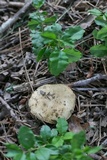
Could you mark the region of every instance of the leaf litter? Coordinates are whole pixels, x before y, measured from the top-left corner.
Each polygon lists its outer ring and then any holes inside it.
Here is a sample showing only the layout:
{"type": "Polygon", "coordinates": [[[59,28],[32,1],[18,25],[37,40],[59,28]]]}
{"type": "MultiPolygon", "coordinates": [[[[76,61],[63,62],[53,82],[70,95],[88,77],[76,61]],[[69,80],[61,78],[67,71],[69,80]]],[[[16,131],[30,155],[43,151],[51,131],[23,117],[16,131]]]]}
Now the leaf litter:
{"type": "MultiPolygon", "coordinates": [[[[83,58],[78,61],[77,63],[69,65],[69,67],[59,76],[55,78],[49,72],[47,68],[47,61],[37,62],[35,56],[32,52],[31,45],[30,32],[27,26],[29,13],[33,11],[33,7],[30,5],[28,11],[25,10],[24,15],[23,14],[19,16],[17,21],[10,27],[6,31],[2,36],[0,40],[0,112],[0,157],[5,160],[7,160],[4,156],[5,150],[6,152],[4,143],[9,142],[17,143],[16,135],[20,126],[25,125],[31,127],[36,134],[38,134],[41,127],[42,123],[34,119],[30,114],[27,106],[27,102],[31,94],[32,90],[34,90],[38,87],[44,84],[55,83],[61,83],[69,85],[74,91],[76,95],[77,99],[74,115],[69,119],[69,130],[72,131],[77,132],[81,130],[85,130],[87,135],[87,143],[92,146],[99,145],[104,146],[104,149],[97,155],[93,155],[93,159],[100,159],[105,160],[107,153],[106,149],[107,145],[107,78],[107,67],[106,62],[102,59],[91,58],[89,51],[89,47],[94,44],[94,40],[92,36],[92,30],[96,27],[94,23],[95,17],[91,15],[86,11],[95,7],[105,11],[107,2],[104,0],[99,1],[97,0],[83,1],[75,0],[77,1],[63,0],[64,1],[58,0],[47,0],[45,5],[43,9],[52,14],[55,13],[59,15],[57,21],[62,25],[63,29],[73,25],[79,25],[87,31],[84,37],[82,42],[78,42],[76,46],[83,54],[83,58]],[[95,78],[88,83],[87,80],[91,79],[95,78]],[[80,85],[72,85],[77,83],[78,81],[80,85]],[[82,82],[86,82],[86,85],[82,82]]],[[[0,25],[7,21],[11,17],[15,15],[24,5],[24,1],[19,2],[17,1],[9,1],[7,2],[3,0],[0,4],[0,12],[2,16],[0,18],[0,25]]]]}

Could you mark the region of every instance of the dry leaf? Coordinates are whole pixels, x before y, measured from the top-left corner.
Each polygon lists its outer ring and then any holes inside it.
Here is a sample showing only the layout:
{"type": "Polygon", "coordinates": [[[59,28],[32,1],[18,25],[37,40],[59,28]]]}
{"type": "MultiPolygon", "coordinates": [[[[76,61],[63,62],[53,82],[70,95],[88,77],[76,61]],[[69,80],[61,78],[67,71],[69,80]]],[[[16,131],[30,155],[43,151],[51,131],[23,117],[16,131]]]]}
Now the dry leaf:
{"type": "Polygon", "coordinates": [[[75,132],[75,133],[79,132],[83,130],[85,130],[89,127],[89,123],[84,123],[83,124],[82,119],[79,118],[73,115],[72,115],[70,119],[69,120],[69,131],[75,132]]]}

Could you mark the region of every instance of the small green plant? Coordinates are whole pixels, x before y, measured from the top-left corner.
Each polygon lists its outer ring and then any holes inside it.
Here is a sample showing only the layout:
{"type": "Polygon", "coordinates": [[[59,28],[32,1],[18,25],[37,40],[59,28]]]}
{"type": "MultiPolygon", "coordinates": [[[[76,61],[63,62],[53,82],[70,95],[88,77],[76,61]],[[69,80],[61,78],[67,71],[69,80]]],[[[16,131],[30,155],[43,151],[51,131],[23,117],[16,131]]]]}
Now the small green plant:
{"type": "Polygon", "coordinates": [[[95,29],[93,32],[93,35],[95,39],[97,39],[99,44],[97,45],[92,46],[90,49],[90,51],[92,54],[93,55],[97,57],[106,57],[107,59],[107,12],[104,12],[104,13],[97,9],[91,9],[93,10],[89,10],[89,13],[93,14],[95,17],[96,15],[95,22],[99,27],[99,29],[95,29]]]}
{"type": "Polygon", "coordinates": [[[75,49],[75,44],[77,40],[81,39],[85,31],[79,26],[70,27],[65,30],[63,30],[61,25],[58,23],[56,23],[56,16],[49,16],[47,12],[41,10],[40,8],[44,5],[45,1],[41,0],[33,0],[33,6],[36,8],[36,12],[31,13],[30,15],[30,19],[31,19],[28,24],[29,27],[31,31],[31,33],[30,35],[32,40],[33,50],[34,53],[37,57],[37,61],[39,61],[45,59],[47,60],[50,73],[56,76],[63,72],[70,63],[78,61],[81,57],[82,56],[81,52],[75,49]]]}
{"type": "Polygon", "coordinates": [[[90,156],[88,155],[97,152],[102,148],[100,147],[93,147],[93,148],[84,145],[86,141],[85,137],[85,133],[82,131],[79,133],[68,132],[68,124],[66,120],[62,118],[59,118],[56,125],[56,128],[51,129],[48,125],[44,125],[42,126],[40,131],[40,135],[35,135],[31,129],[25,126],[23,126],[19,129],[18,136],[19,145],[7,143],[6,145],[8,152],[6,155],[6,157],[11,158],[14,160],[92,160],[90,156]]]}

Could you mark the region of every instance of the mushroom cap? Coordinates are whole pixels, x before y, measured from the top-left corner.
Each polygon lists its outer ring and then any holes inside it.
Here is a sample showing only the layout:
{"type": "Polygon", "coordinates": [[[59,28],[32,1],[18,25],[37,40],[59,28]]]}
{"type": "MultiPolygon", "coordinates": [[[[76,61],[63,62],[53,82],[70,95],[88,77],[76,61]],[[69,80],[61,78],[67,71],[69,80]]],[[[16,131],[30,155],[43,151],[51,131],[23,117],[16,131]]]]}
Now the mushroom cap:
{"type": "Polygon", "coordinates": [[[65,118],[67,120],[71,115],[74,110],[75,104],[75,99],[76,99],[75,95],[71,89],[66,85],[62,84],[48,84],[40,87],[35,91],[32,94],[30,99],[29,100],[28,104],[30,108],[30,112],[37,118],[42,121],[44,121],[48,123],[53,124],[56,122],[59,117],[65,118]]]}

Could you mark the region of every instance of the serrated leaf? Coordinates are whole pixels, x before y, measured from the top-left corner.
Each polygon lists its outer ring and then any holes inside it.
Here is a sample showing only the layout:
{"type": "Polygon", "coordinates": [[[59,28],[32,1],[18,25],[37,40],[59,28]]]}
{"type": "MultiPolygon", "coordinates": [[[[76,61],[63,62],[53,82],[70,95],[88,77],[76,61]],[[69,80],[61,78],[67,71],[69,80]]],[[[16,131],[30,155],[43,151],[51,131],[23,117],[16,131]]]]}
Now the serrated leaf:
{"type": "Polygon", "coordinates": [[[35,136],[31,129],[25,126],[21,126],[18,133],[18,139],[20,143],[25,149],[29,149],[33,147],[34,147],[35,141],[35,136]]]}
{"type": "Polygon", "coordinates": [[[59,134],[63,135],[65,132],[66,134],[66,132],[68,128],[68,122],[63,118],[59,118],[57,121],[56,127],[59,133],[59,134]]]}
{"type": "Polygon", "coordinates": [[[52,140],[52,144],[56,147],[59,147],[63,145],[64,141],[62,137],[60,136],[56,136],[58,137],[54,137],[52,140]]]}
{"type": "Polygon", "coordinates": [[[38,48],[42,48],[44,45],[44,39],[41,35],[41,33],[36,31],[31,31],[33,32],[29,35],[32,37],[32,41],[33,47],[37,49],[38,48]]]}
{"type": "Polygon", "coordinates": [[[51,135],[51,130],[49,126],[45,125],[43,125],[40,131],[40,134],[43,139],[43,140],[47,141],[46,140],[50,139],[51,135]]]}
{"type": "Polygon", "coordinates": [[[85,31],[79,26],[74,26],[76,27],[69,27],[68,30],[67,28],[63,34],[62,39],[62,40],[65,39],[69,38],[70,40],[74,41],[78,40],[82,38],[85,31]]]}
{"type": "Polygon", "coordinates": [[[52,74],[56,76],[57,76],[62,72],[64,71],[68,64],[68,58],[64,52],[62,51],[56,51],[52,52],[49,58],[49,69],[51,73],[52,74]]]}
{"type": "Polygon", "coordinates": [[[15,144],[6,143],[6,145],[5,143],[8,153],[4,156],[9,157],[14,157],[19,154],[22,153],[22,149],[21,151],[20,147],[15,144]]]}
{"type": "Polygon", "coordinates": [[[49,160],[50,154],[50,149],[49,149],[42,147],[43,148],[39,148],[35,153],[36,154],[36,158],[39,160],[49,160]]]}
{"type": "Polygon", "coordinates": [[[63,52],[65,52],[68,57],[69,61],[69,63],[75,62],[79,60],[82,56],[81,52],[75,49],[71,49],[73,48],[69,49],[64,49],[63,52]]]}
{"type": "Polygon", "coordinates": [[[102,45],[97,45],[90,48],[90,51],[93,56],[99,57],[103,57],[107,56],[107,47],[106,46],[101,44],[102,45]]]}
{"type": "Polygon", "coordinates": [[[89,13],[95,16],[99,16],[102,15],[102,12],[99,10],[95,8],[87,11],[89,12],[89,13]]]}

